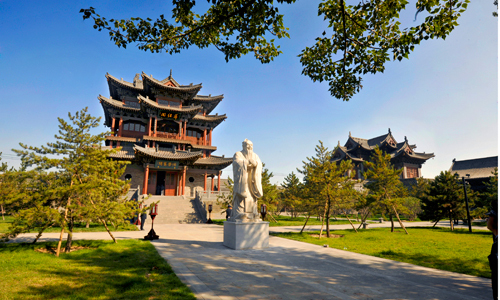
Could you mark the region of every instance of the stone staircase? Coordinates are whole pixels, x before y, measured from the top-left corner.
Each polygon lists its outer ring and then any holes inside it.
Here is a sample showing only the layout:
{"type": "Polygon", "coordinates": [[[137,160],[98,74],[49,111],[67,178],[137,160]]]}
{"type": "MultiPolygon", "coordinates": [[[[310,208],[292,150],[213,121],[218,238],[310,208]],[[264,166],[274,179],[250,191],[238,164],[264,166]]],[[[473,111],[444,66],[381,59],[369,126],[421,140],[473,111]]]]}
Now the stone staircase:
{"type": "MultiPolygon", "coordinates": [[[[194,200],[183,196],[152,196],[144,202],[148,205],[153,202],[161,201],[158,204],[158,214],[153,222],[156,224],[175,224],[198,223],[202,223],[202,219],[196,208],[194,200]]],[[[149,216],[146,224],[150,224],[151,220],[149,216]]]]}

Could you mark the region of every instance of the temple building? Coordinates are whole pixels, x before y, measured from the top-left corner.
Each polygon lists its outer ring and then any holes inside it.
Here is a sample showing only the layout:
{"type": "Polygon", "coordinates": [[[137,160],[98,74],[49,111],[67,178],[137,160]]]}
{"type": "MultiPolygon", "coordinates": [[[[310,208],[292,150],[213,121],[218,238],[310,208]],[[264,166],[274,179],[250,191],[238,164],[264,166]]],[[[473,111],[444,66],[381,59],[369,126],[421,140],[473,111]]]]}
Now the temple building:
{"type": "Polygon", "coordinates": [[[349,131],[349,136],[344,146],[341,146],[339,141],[338,145],[332,156],[332,161],[338,162],[350,159],[354,166],[354,179],[364,180],[363,174],[364,170],[363,162],[368,161],[374,152],[375,147],[378,147],[385,152],[391,155],[391,162],[396,169],[403,169],[400,179],[408,179],[421,177],[421,169],[423,164],[429,159],[435,156],[433,153],[424,153],[415,152],[416,146],[409,143],[406,137],[403,142],[397,142],[389,128],[388,133],[371,139],[365,139],[353,137],[349,131]]]}
{"type": "Polygon", "coordinates": [[[139,187],[140,193],[162,196],[192,196],[196,190],[217,190],[221,185],[220,181],[222,170],[233,162],[231,158],[211,154],[218,149],[212,143],[214,129],[226,119],[226,115],[210,114],[223,99],[223,95],[214,96],[197,95],[203,85],[181,85],[174,80],[171,72],[169,77],[159,80],[144,73],[136,74],[133,82],[127,82],[106,73],[110,94],[109,98],[99,95],[98,99],[103,107],[105,118],[105,126],[109,127],[112,134],[106,138],[106,147],[113,148],[121,147],[120,151],[112,155],[113,159],[128,160],[132,162],[127,167],[122,179],[130,180],[132,187],[139,187]]]}

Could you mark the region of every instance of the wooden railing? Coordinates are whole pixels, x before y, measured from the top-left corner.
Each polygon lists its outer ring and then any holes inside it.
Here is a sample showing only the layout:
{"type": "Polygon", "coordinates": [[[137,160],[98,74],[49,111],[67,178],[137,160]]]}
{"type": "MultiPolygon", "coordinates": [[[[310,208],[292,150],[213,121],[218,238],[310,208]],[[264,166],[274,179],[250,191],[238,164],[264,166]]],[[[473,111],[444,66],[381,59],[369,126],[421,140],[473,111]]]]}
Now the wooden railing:
{"type": "Polygon", "coordinates": [[[170,133],[157,131],[156,136],[158,137],[174,139],[180,139],[179,135],[176,133],[170,133]]]}

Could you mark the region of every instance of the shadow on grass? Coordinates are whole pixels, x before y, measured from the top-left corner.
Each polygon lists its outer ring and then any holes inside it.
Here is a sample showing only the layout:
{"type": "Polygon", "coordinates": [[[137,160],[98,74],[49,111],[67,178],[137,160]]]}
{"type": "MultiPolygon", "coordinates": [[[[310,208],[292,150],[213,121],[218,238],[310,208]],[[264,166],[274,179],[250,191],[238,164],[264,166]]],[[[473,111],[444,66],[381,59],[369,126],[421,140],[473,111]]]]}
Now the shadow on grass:
{"type": "Polygon", "coordinates": [[[477,265],[485,264],[481,259],[455,258],[441,258],[435,255],[419,253],[413,254],[406,253],[390,250],[386,250],[373,254],[373,256],[397,261],[404,262],[426,267],[434,268],[447,271],[454,272],[487,278],[491,278],[491,273],[486,265],[480,270],[478,270],[477,265]]]}
{"type": "Polygon", "coordinates": [[[56,247],[57,243],[23,244],[6,244],[0,246],[0,255],[4,252],[17,253],[16,257],[10,257],[14,272],[26,273],[25,284],[22,289],[8,294],[15,299],[31,299],[35,294],[37,299],[69,298],[74,299],[195,299],[190,290],[177,277],[171,268],[148,241],[134,240],[124,240],[116,244],[105,241],[74,241],[75,246],[89,247],[95,249],[84,249],[69,253],[62,253],[59,259],[53,255],[35,252],[34,249],[45,247],[56,247]],[[41,260],[43,263],[30,263],[29,269],[23,270],[27,257],[27,261],[41,260]]]}

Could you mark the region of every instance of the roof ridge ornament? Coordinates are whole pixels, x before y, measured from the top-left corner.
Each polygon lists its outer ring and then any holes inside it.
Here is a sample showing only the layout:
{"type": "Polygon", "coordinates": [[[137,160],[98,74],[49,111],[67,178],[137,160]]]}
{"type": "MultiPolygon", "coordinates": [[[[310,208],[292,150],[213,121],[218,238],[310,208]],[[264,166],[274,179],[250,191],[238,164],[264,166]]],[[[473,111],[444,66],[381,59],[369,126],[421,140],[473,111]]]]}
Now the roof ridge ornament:
{"type": "Polygon", "coordinates": [[[172,79],[172,69],[170,69],[170,72],[169,79],[172,79]]]}
{"type": "Polygon", "coordinates": [[[390,127],[389,129],[388,127],[388,133],[391,134],[392,134],[391,131],[390,127]]]}

